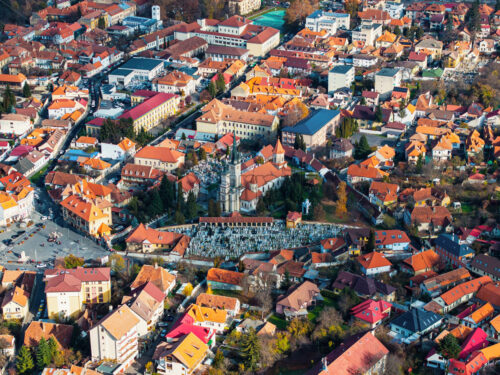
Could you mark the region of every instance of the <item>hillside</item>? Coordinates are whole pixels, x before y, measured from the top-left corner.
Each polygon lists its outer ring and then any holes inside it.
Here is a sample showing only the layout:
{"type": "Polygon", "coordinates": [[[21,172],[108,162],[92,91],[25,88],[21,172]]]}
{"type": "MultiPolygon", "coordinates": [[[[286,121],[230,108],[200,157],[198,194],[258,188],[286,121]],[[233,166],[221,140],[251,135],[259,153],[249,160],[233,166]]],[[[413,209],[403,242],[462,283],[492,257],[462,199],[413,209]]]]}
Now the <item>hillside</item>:
{"type": "Polygon", "coordinates": [[[0,13],[0,22],[2,25],[8,23],[13,23],[24,24],[29,22],[29,18],[33,11],[37,11],[46,7],[46,2],[42,0],[0,0],[0,3],[3,9],[0,13]]]}

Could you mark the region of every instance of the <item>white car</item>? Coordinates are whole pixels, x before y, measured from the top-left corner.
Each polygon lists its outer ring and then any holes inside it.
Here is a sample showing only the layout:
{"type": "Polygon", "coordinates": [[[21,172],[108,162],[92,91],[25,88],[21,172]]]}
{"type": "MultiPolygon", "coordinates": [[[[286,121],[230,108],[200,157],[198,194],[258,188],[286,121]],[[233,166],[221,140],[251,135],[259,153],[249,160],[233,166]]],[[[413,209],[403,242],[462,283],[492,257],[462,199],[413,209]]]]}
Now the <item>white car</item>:
{"type": "Polygon", "coordinates": [[[44,268],[48,266],[44,263],[41,263],[36,266],[38,268],[44,268]]]}

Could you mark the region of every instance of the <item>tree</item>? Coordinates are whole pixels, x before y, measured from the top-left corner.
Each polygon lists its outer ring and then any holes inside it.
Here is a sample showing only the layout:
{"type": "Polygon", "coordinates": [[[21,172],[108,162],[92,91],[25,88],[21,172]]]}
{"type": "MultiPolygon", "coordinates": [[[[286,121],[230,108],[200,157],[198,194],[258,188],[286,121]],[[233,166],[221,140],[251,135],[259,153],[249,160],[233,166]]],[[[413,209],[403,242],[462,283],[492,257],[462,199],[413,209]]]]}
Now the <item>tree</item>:
{"type": "Polygon", "coordinates": [[[216,88],[218,93],[224,93],[226,89],[226,83],[224,77],[222,73],[219,73],[217,77],[216,84],[216,88]]]}
{"type": "Polygon", "coordinates": [[[59,350],[58,345],[56,341],[53,336],[51,336],[48,341],[48,345],[50,353],[51,358],[53,359],[56,355],[59,350]]]}
{"type": "Polygon", "coordinates": [[[382,109],[380,103],[379,103],[376,108],[375,117],[375,121],[378,122],[383,122],[383,114],[382,109]]]}
{"type": "Polygon", "coordinates": [[[444,338],[443,337],[439,343],[439,351],[445,358],[449,359],[454,358],[458,358],[458,356],[461,350],[461,347],[456,337],[451,334],[447,334],[444,338]]]}
{"type": "Polygon", "coordinates": [[[175,213],[175,217],[174,217],[176,224],[184,224],[185,222],[185,218],[181,211],[177,210],[175,213]]]}
{"type": "Polygon", "coordinates": [[[392,353],[388,355],[384,375],[402,375],[404,374],[403,367],[403,361],[400,357],[392,353]]]}
{"type": "Polygon", "coordinates": [[[424,29],[423,31],[422,27],[418,26],[416,29],[415,33],[415,37],[419,40],[423,37],[424,33],[424,29]]]}
{"type": "Polygon", "coordinates": [[[216,353],[213,360],[213,366],[218,369],[220,369],[222,366],[224,362],[224,357],[225,359],[223,352],[219,349],[217,349],[216,353]]]}
{"type": "Polygon", "coordinates": [[[197,215],[198,209],[196,200],[196,196],[194,195],[193,191],[190,191],[188,195],[187,201],[186,204],[186,211],[188,219],[194,219],[197,215]]]}
{"type": "Polygon", "coordinates": [[[260,357],[260,344],[255,329],[251,328],[246,336],[243,337],[243,341],[241,351],[244,361],[245,369],[251,372],[257,371],[259,367],[260,357]]]}
{"type": "Polygon", "coordinates": [[[70,254],[64,258],[65,266],[66,269],[71,269],[79,267],[82,267],[84,264],[84,258],[79,258],[72,254],[70,254]]]}
{"type": "Polygon", "coordinates": [[[467,14],[466,17],[468,20],[469,29],[473,32],[479,31],[480,27],[480,21],[479,4],[479,0],[475,0],[473,3],[471,8],[467,14]]]}
{"type": "Polygon", "coordinates": [[[312,322],[311,322],[306,318],[296,318],[292,319],[287,329],[288,332],[295,338],[300,338],[308,335],[311,333],[313,326],[312,322]]]}
{"type": "Polygon", "coordinates": [[[159,193],[162,201],[164,211],[165,210],[170,209],[174,207],[175,195],[175,187],[174,183],[169,180],[165,174],[162,178],[159,189],[159,193]]]}
{"type": "Polygon", "coordinates": [[[297,134],[295,138],[294,145],[294,149],[300,149],[304,151],[306,150],[306,147],[302,134],[297,134]]]}
{"type": "Polygon", "coordinates": [[[215,215],[216,217],[220,217],[222,213],[221,205],[220,201],[217,201],[216,204],[216,215],[215,215]]]}
{"type": "Polygon", "coordinates": [[[10,86],[8,83],[4,92],[3,101],[3,110],[6,112],[10,112],[12,107],[15,105],[16,101],[14,93],[11,91],[10,86]]]}
{"type": "Polygon", "coordinates": [[[367,157],[371,152],[371,149],[367,140],[366,136],[363,134],[360,139],[359,142],[355,145],[354,156],[357,159],[363,159],[367,157]]]}
{"type": "Polygon", "coordinates": [[[110,255],[107,265],[109,267],[111,267],[111,270],[118,273],[122,272],[125,268],[125,261],[123,257],[120,255],[115,253],[110,255]]]}
{"type": "Polygon", "coordinates": [[[206,150],[202,147],[201,146],[198,152],[199,160],[203,160],[203,161],[207,160],[207,155],[206,150]]]}
{"type": "Polygon", "coordinates": [[[183,292],[184,296],[188,297],[191,296],[191,295],[193,291],[193,285],[191,283],[187,283],[185,287],[184,288],[183,292]]]}
{"type": "Polygon", "coordinates": [[[26,82],[23,87],[23,96],[26,98],[30,98],[32,94],[31,95],[31,90],[29,85],[26,82]]]}
{"type": "Polygon", "coordinates": [[[417,174],[421,174],[423,169],[423,154],[420,154],[418,157],[416,165],[416,172],[417,174]]]}
{"type": "Polygon", "coordinates": [[[373,252],[375,248],[375,233],[373,229],[370,229],[368,239],[364,247],[364,252],[367,253],[373,252]]]}
{"type": "Polygon", "coordinates": [[[317,204],[314,208],[313,213],[313,217],[315,221],[322,221],[325,219],[326,215],[326,214],[322,205],[323,204],[317,204]]]}
{"type": "Polygon", "coordinates": [[[348,117],[344,117],[342,123],[336,128],[335,132],[335,136],[338,138],[349,138],[355,133],[358,131],[358,125],[357,121],[352,118],[348,117]]]}
{"type": "Polygon", "coordinates": [[[35,365],[30,351],[27,347],[23,345],[20,350],[18,355],[16,358],[16,368],[19,374],[22,375],[26,374],[30,374],[35,367],[35,365]]]}
{"type": "Polygon", "coordinates": [[[347,212],[347,199],[348,199],[346,191],[346,184],[343,180],[339,185],[337,193],[338,201],[337,199],[336,214],[339,217],[343,217],[347,212]]]}
{"type": "Polygon", "coordinates": [[[104,18],[105,17],[100,17],[102,18],[99,18],[98,24],[98,28],[104,30],[106,27],[106,22],[104,18]]]}
{"type": "Polygon", "coordinates": [[[265,213],[266,209],[266,205],[263,198],[260,198],[257,203],[256,210],[257,214],[261,215],[265,213]]]}
{"type": "Polygon", "coordinates": [[[214,200],[212,199],[210,199],[208,203],[208,216],[211,217],[215,217],[216,215],[216,204],[214,200]]]}
{"type": "Polygon", "coordinates": [[[394,33],[397,37],[398,36],[401,34],[401,28],[400,30],[399,26],[396,25],[394,29],[394,33]]]}
{"type": "Polygon", "coordinates": [[[149,216],[154,217],[155,217],[163,213],[164,209],[163,204],[163,202],[160,196],[158,189],[153,189],[151,197],[151,201],[147,208],[149,216]]]}
{"type": "Polygon", "coordinates": [[[314,11],[314,7],[309,0],[295,0],[291,2],[290,1],[290,5],[285,14],[285,23],[289,28],[294,29],[298,28],[300,25],[306,18],[309,15],[314,11]]]}
{"type": "Polygon", "coordinates": [[[36,354],[37,366],[39,370],[42,370],[50,364],[52,360],[50,349],[46,340],[42,337],[39,342],[38,346],[36,350],[36,354]]]}
{"type": "Polygon", "coordinates": [[[495,12],[499,11],[500,9],[500,0],[496,0],[495,5],[495,12]]]}
{"type": "Polygon", "coordinates": [[[207,89],[210,95],[211,99],[215,98],[217,94],[217,88],[214,82],[212,81],[211,80],[207,88],[207,89]]]}

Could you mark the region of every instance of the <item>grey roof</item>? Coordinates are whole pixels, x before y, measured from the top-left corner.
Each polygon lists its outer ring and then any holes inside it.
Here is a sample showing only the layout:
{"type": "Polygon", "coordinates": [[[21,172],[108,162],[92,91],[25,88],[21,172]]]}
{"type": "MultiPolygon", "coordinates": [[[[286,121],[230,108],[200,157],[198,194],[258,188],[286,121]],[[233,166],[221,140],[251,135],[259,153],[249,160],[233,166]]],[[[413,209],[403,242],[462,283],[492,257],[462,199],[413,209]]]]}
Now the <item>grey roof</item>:
{"type": "Polygon", "coordinates": [[[484,254],[476,255],[470,264],[470,268],[474,271],[473,267],[474,268],[478,269],[488,275],[496,278],[500,278],[500,261],[498,258],[494,257],[484,254]]]}
{"type": "Polygon", "coordinates": [[[149,71],[154,69],[159,65],[163,65],[163,60],[147,58],[143,58],[135,57],[129,60],[123,64],[120,68],[122,69],[141,70],[147,70],[149,71]]]}
{"type": "Polygon", "coordinates": [[[442,319],[442,316],[435,313],[418,308],[414,308],[406,312],[394,319],[391,323],[399,327],[401,327],[411,332],[415,333],[419,333],[424,331],[442,319]]]}
{"type": "Polygon", "coordinates": [[[474,252],[474,250],[465,244],[460,244],[458,236],[454,235],[446,234],[441,234],[435,241],[435,245],[443,249],[447,252],[455,256],[460,257],[470,254],[474,252]]]}
{"type": "Polygon", "coordinates": [[[389,68],[384,68],[382,69],[375,75],[379,76],[394,77],[398,72],[398,70],[397,69],[389,68]]]}
{"type": "Polygon", "coordinates": [[[129,69],[118,68],[114,70],[110,73],[110,75],[119,76],[127,76],[133,73],[133,70],[129,69]]]}
{"type": "Polygon", "coordinates": [[[310,116],[302,120],[294,126],[290,127],[286,127],[281,130],[284,132],[288,132],[298,134],[312,135],[316,133],[321,129],[328,123],[341,114],[339,110],[335,110],[319,109],[319,110],[312,112],[310,116]]]}
{"type": "Polygon", "coordinates": [[[352,69],[354,69],[355,68],[351,65],[336,65],[329,71],[332,73],[342,74],[346,74],[348,72],[352,69]]]}
{"type": "Polygon", "coordinates": [[[34,168],[34,165],[31,161],[26,158],[21,158],[23,159],[19,159],[14,166],[15,169],[19,172],[23,174],[25,174],[33,168],[34,168]]]}

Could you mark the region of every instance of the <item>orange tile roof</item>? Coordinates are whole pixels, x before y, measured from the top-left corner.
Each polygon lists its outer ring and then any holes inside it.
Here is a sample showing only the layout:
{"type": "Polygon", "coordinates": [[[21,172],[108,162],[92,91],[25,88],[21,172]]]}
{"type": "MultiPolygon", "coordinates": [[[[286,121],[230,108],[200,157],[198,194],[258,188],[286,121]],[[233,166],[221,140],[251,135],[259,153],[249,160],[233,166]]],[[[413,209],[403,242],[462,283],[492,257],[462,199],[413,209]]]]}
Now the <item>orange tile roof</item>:
{"type": "Polygon", "coordinates": [[[177,163],[184,154],[178,151],[169,149],[170,148],[162,147],[146,146],[136,153],[135,157],[137,158],[152,159],[159,160],[163,162],[172,163],[177,163]]]}
{"type": "Polygon", "coordinates": [[[490,302],[488,302],[475,311],[470,315],[469,314],[469,318],[471,318],[474,323],[478,324],[480,323],[494,314],[494,309],[490,302]]]}
{"type": "Polygon", "coordinates": [[[489,276],[483,276],[470,281],[468,281],[458,285],[450,290],[442,294],[440,297],[447,305],[451,305],[458,300],[464,296],[468,294],[477,292],[481,286],[493,282],[489,276]]]}
{"type": "Polygon", "coordinates": [[[216,268],[210,268],[207,273],[207,281],[230,284],[235,285],[240,285],[245,275],[242,273],[232,271],[216,268]]]}
{"type": "Polygon", "coordinates": [[[142,222],[130,235],[126,240],[127,243],[142,243],[147,242],[152,244],[159,245],[172,246],[183,235],[175,232],[169,232],[159,231],[155,229],[146,227],[142,222]]]}
{"type": "Polygon", "coordinates": [[[205,293],[201,293],[196,300],[196,304],[202,306],[213,308],[231,310],[235,310],[237,306],[238,300],[237,298],[225,296],[210,294],[205,293]]]}
{"type": "Polygon", "coordinates": [[[90,200],[81,197],[76,195],[71,195],[59,203],[61,204],[61,206],[88,222],[95,221],[106,217],[100,208],[90,200]]]}
{"type": "Polygon", "coordinates": [[[24,345],[28,347],[37,347],[42,337],[46,340],[48,340],[52,337],[54,338],[60,348],[69,349],[71,341],[73,329],[73,326],[69,325],[59,324],[37,321],[32,321],[25,332],[24,341],[24,345]]]}
{"type": "Polygon", "coordinates": [[[378,252],[370,252],[372,253],[365,254],[358,257],[357,260],[361,265],[361,266],[367,270],[370,269],[383,267],[392,266],[392,263],[382,254],[378,252]]]}
{"type": "Polygon", "coordinates": [[[89,158],[82,163],[80,164],[83,166],[87,166],[93,169],[98,170],[104,170],[112,166],[111,165],[111,164],[100,159],[94,158],[89,158]]]}
{"type": "Polygon", "coordinates": [[[415,254],[408,258],[403,261],[406,264],[413,269],[414,272],[431,269],[437,266],[440,260],[440,256],[431,249],[415,254]]]}
{"type": "Polygon", "coordinates": [[[95,145],[97,142],[97,138],[94,137],[82,136],[75,141],[75,143],[82,143],[95,145]]]}
{"type": "Polygon", "coordinates": [[[27,80],[26,76],[21,73],[20,73],[16,75],[6,74],[0,74],[0,82],[14,83],[18,83],[19,84],[22,82],[27,80]]]}
{"type": "Polygon", "coordinates": [[[171,274],[164,268],[156,265],[143,265],[139,273],[133,282],[130,287],[132,290],[137,288],[149,282],[153,283],[156,286],[163,292],[169,289],[176,280],[175,276],[171,274]]]}

